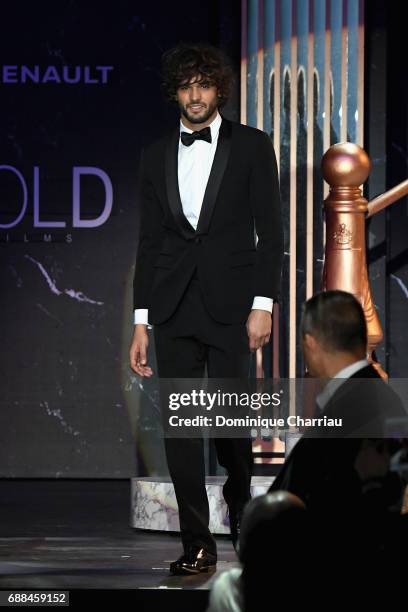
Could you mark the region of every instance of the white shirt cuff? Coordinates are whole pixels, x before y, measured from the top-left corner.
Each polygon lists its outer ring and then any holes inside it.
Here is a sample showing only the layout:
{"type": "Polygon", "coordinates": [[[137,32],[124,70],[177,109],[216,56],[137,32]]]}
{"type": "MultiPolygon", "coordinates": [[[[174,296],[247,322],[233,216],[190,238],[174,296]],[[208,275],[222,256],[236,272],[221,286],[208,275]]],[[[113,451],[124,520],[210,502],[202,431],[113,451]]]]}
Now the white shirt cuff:
{"type": "Polygon", "coordinates": [[[135,309],[134,312],[134,324],[143,324],[148,325],[148,309],[135,309]]]}
{"type": "Polygon", "coordinates": [[[256,309],[268,311],[268,312],[272,313],[273,305],[273,299],[271,298],[264,297],[260,296],[256,296],[253,301],[252,308],[252,309],[256,309]]]}

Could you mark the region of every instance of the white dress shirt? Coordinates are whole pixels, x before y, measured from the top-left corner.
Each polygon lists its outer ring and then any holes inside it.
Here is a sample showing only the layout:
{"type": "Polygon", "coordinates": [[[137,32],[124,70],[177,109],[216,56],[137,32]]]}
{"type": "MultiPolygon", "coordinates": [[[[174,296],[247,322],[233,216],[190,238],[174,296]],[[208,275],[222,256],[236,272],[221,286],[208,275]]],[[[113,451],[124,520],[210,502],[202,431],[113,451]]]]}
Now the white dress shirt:
{"type": "MultiPolygon", "coordinates": [[[[180,196],[184,214],[193,228],[197,228],[205,191],[211,170],[217,146],[219,132],[222,120],[221,114],[217,113],[216,117],[209,126],[211,131],[211,143],[201,140],[196,140],[191,146],[185,146],[179,139],[178,162],[178,179],[180,196]]],[[[261,296],[256,296],[253,301],[252,308],[272,312],[273,299],[261,296]]],[[[148,324],[148,309],[134,309],[134,324],[148,324]]],[[[183,124],[180,119],[180,131],[194,132],[183,124]]]]}

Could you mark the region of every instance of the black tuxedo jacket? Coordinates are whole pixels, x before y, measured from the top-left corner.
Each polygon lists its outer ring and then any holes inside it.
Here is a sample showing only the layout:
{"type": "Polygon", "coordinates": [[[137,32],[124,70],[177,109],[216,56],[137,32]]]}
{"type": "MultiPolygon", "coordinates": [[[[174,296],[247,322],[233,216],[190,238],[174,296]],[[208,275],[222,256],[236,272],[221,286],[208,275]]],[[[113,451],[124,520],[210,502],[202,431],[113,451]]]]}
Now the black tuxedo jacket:
{"type": "Polygon", "coordinates": [[[329,519],[338,514],[344,517],[351,512],[357,512],[361,500],[362,484],[354,466],[363,438],[382,439],[385,433],[385,422],[387,418],[406,416],[401,400],[397,395],[381,378],[375,369],[370,365],[358,371],[340,386],[322,411],[321,416],[343,419],[342,438],[332,429],[322,433],[322,437],[316,438],[316,431],[307,430],[295,446],[283,466],[269,491],[286,490],[300,497],[311,511],[329,519]]]}
{"type": "Polygon", "coordinates": [[[178,158],[179,126],[168,135],[151,144],[142,154],[139,188],[141,204],[141,222],[134,280],[134,308],[149,308],[149,323],[158,324],[169,318],[175,310],[196,267],[203,292],[206,307],[214,319],[222,323],[235,323],[246,322],[255,295],[279,299],[283,241],[277,166],[273,146],[268,135],[260,130],[242,125],[222,118],[216,151],[204,198],[197,228],[193,228],[184,215],[178,187],[178,158]],[[255,229],[259,239],[255,244],[255,229]]]}

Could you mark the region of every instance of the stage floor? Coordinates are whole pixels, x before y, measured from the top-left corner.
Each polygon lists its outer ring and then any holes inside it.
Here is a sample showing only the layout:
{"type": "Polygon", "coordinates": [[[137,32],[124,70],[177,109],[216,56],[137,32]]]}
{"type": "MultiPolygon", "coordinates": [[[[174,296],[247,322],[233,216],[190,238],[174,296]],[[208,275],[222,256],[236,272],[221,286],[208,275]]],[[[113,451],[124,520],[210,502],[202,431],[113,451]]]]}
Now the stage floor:
{"type": "MultiPolygon", "coordinates": [[[[229,538],[225,536],[217,536],[218,556],[217,572],[188,577],[170,576],[168,565],[182,553],[178,534],[141,531],[130,528],[130,481],[124,481],[51,481],[1,480],[0,488],[0,589],[105,590],[135,590],[146,595],[153,590],[158,591],[196,591],[195,606],[204,610],[212,581],[219,572],[237,565],[238,561],[229,538]]],[[[118,604],[122,599],[121,595],[117,597],[118,604]]]]}
{"type": "Polygon", "coordinates": [[[215,574],[238,564],[231,543],[224,537],[217,538],[218,548],[218,561],[216,573],[187,577],[170,576],[168,570],[169,564],[178,557],[181,552],[178,537],[169,534],[145,533],[136,532],[128,537],[47,537],[25,538],[18,537],[0,538],[0,589],[136,589],[140,588],[209,589],[215,574]]]}

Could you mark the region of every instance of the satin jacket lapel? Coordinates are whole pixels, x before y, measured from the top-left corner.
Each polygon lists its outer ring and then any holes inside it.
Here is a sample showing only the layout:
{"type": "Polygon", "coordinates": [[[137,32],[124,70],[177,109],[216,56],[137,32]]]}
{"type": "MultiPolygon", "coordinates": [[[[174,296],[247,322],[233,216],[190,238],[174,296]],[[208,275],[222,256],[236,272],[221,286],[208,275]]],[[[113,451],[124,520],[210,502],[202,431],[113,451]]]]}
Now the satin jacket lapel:
{"type": "Polygon", "coordinates": [[[227,119],[223,118],[221,123],[216,152],[209,177],[204,196],[196,232],[198,234],[204,234],[208,233],[210,223],[213,212],[223,176],[226,168],[230,153],[231,145],[231,124],[227,119]]]}
{"type": "Polygon", "coordinates": [[[180,132],[178,126],[171,134],[167,142],[165,161],[165,169],[167,196],[170,208],[181,231],[186,238],[190,238],[195,234],[195,230],[188,221],[184,214],[179,191],[178,178],[178,151],[180,132]]]}

